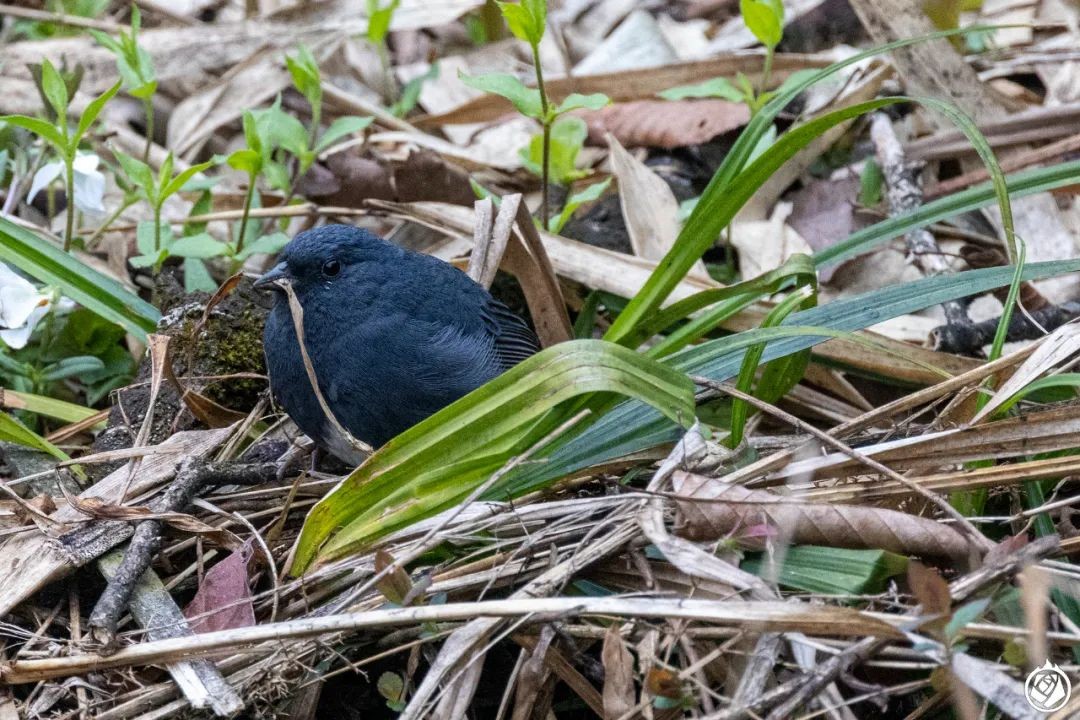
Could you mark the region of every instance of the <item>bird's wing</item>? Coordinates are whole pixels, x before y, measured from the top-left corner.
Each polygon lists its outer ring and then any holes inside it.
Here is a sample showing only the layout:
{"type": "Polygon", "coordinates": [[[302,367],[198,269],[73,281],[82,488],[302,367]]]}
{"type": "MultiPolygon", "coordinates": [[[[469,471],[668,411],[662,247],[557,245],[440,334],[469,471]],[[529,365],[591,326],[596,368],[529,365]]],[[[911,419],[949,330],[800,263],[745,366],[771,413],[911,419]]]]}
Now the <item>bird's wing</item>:
{"type": "Polygon", "coordinates": [[[484,319],[494,340],[494,351],[503,371],[510,368],[539,351],[540,345],[536,335],[521,318],[499,301],[489,296],[484,308],[484,319]]]}

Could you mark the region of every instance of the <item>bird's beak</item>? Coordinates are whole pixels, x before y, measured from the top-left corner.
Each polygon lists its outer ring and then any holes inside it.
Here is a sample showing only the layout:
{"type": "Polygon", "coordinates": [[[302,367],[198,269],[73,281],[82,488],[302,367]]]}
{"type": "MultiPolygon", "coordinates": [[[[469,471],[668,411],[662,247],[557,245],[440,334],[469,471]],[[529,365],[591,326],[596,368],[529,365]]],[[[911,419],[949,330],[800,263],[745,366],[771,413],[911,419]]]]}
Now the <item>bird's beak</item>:
{"type": "Polygon", "coordinates": [[[291,277],[288,266],[284,261],[277,265],[257,279],[253,284],[254,288],[261,290],[271,291],[279,289],[278,284],[282,281],[289,281],[291,277]]]}

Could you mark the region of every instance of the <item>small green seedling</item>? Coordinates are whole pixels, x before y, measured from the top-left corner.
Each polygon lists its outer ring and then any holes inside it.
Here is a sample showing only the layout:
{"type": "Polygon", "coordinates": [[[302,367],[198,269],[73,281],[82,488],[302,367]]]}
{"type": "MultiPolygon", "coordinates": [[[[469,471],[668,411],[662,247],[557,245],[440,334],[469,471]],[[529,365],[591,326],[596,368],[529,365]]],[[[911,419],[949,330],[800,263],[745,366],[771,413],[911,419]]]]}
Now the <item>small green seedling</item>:
{"type": "Polygon", "coordinates": [[[74,131],[69,128],[67,117],[70,99],[69,89],[61,75],[49,60],[42,61],[40,88],[55,118],[53,122],[23,115],[0,116],[0,121],[25,129],[37,135],[52,147],[64,165],[65,188],[69,198],[66,209],[66,221],[64,239],[64,250],[69,250],[73,239],[75,211],[74,199],[74,162],[81,142],[108,102],[118,91],[122,85],[119,81],[87,105],[74,131]]]}
{"type": "Polygon", "coordinates": [[[400,4],[400,0],[392,0],[385,6],[381,5],[380,0],[367,0],[366,5],[368,20],[368,25],[365,36],[375,49],[379,56],[382,69],[385,88],[384,97],[388,100],[395,100],[397,93],[396,84],[392,75],[387,39],[394,14],[400,4]]]}
{"type": "Polygon", "coordinates": [[[299,120],[280,109],[280,97],[270,109],[254,112],[265,153],[265,168],[272,187],[291,194],[293,182],[284,170],[284,164],[277,168],[272,157],[274,149],[281,148],[293,155],[297,160],[295,178],[305,174],[319,154],[327,150],[342,138],[365,129],[373,122],[371,117],[344,116],[337,119],[320,135],[323,98],[321,72],[313,55],[306,46],[300,45],[296,56],[286,56],[286,63],[295,87],[307,100],[311,108],[312,120],[309,128],[305,130],[299,120]]]}
{"type": "Polygon", "coordinates": [[[141,100],[143,104],[146,126],[146,143],[142,158],[144,162],[148,161],[149,153],[153,143],[154,127],[154,116],[153,97],[158,85],[155,71],[151,57],[138,43],[138,35],[141,25],[141,16],[137,6],[133,5],[131,11],[131,30],[127,33],[121,31],[117,39],[97,30],[89,31],[98,43],[114,54],[118,71],[125,87],[130,95],[141,100]]]}
{"type": "Polygon", "coordinates": [[[174,158],[170,151],[156,176],[147,164],[117,149],[112,150],[129,184],[139,196],[149,204],[153,212],[153,221],[140,223],[137,233],[137,245],[141,254],[130,259],[130,263],[136,267],[153,267],[155,273],[159,271],[163,263],[170,255],[191,256],[189,246],[197,246],[201,239],[189,237],[173,241],[171,227],[161,221],[162,209],[168,198],[182,190],[186,184],[199,173],[214,165],[214,160],[194,165],[173,176],[174,158]]]}
{"type": "Polygon", "coordinates": [[[509,100],[520,113],[538,121],[542,126],[540,159],[541,189],[541,227],[548,227],[549,217],[548,187],[551,180],[552,129],[558,117],[576,109],[599,109],[609,104],[611,99],[600,93],[587,95],[575,93],[568,96],[557,106],[551,104],[547,96],[539,54],[539,46],[546,28],[546,0],[523,0],[518,3],[501,2],[497,3],[512,34],[519,39],[528,43],[532,51],[537,88],[529,88],[514,75],[495,73],[476,76],[458,75],[464,83],[477,89],[499,95],[509,100]]]}

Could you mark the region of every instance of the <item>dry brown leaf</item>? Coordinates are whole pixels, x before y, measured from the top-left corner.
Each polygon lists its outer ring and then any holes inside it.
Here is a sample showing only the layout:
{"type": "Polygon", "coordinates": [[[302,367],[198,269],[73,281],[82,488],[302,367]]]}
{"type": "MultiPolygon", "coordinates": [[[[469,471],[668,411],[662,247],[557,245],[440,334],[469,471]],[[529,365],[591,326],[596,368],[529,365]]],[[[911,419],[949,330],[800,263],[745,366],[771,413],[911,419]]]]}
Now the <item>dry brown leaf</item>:
{"type": "Polygon", "coordinates": [[[360,208],[369,199],[408,201],[437,201],[471,206],[475,199],[469,185],[467,172],[429,150],[419,149],[410,152],[404,160],[392,160],[376,161],[351,150],[332,154],[322,163],[315,164],[298,182],[297,192],[326,205],[360,208]]]}
{"type": "MultiPolygon", "coordinates": [[[[1080,441],[1080,405],[1064,405],[1040,412],[972,427],[924,433],[919,436],[888,441],[858,448],[860,452],[898,470],[933,468],[984,459],[996,459],[1076,448],[1080,441]]],[[[827,455],[794,462],[773,474],[772,478],[794,477],[811,472],[818,478],[839,476],[850,473],[859,463],[842,453],[831,453],[827,455]]]]}
{"type": "Polygon", "coordinates": [[[604,636],[601,658],[604,669],[603,700],[604,716],[605,720],[615,720],[630,712],[635,705],[633,658],[621,637],[618,624],[613,623],[608,628],[604,636]]]}
{"type": "MultiPolygon", "coordinates": [[[[616,137],[608,133],[605,138],[610,150],[610,162],[618,183],[620,204],[632,247],[636,255],[657,261],[661,260],[674,245],[680,229],[678,214],[679,205],[669,185],[647,166],[624,148],[616,137]]],[[[699,259],[691,270],[703,277],[709,277],[704,265],[699,259]]]]}
{"type": "Polygon", "coordinates": [[[205,575],[194,598],[184,610],[184,616],[189,619],[192,630],[198,633],[252,626],[256,623],[251,593],[248,581],[248,565],[254,551],[252,543],[248,541],[241,547],[213,566],[205,575]]]}
{"type": "Polygon", "coordinates": [[[768,220],[737,221],[732,224],[730,232],[731,243],[738,251],[738,263],[741,276],[749,278],[756,277],[779,267],[794,254],[812,254],[812,250],[807,243],[786,221],[791,211],[790,203],[782,202],[777,204],[768,220]]]}
{"type": "Polygon", "coordinates": [[[387,572],[375,585],[386,599],[398,605],[403,605],[412,588],[413,584],[408,574],[401,566],[397,564],[395,558],[386,549],[381,549],[376,552],[374,566],[376,573],[387,572]]]}
{"type": "MultiPolygon", "coordinates": [[[[853,232],[870,224],[874,221],[864,213],[858,213],[858,196],[862,180],[855,176],[836,179],[814,179],[788,198],[794,207],[786,221],[808,244],[815,251],[821,251],[846,238],[853,232]]],[[[834,263],[819,270],[819,280],[826,284],[838,267],[834,263]]]]}
{"type": "Polygon", "coordinates": [[[468,275],[485,288],[490,288],[505,255],[511,236],[521,198],[519,194],[503,197],[497,216],[494,216],[494,208],[490,197],[475,202],[477,220],[473,248],[469,258],[468,275]]]}
{"type": "Polygon", "coordinates": [[[190,162],[206,141],[220,128],[239,119],[245,110],[258,107],[289,86],[290,76],[280,62],[280,53],[275,50],[265,50],[232,67],[221,79],[200,89],[184,98],[170,114],[167,132],[167,146],[190,162]]]}
{"type": "Polygon", "coordinates": [[[679,514],[677,533],[692,540],[715,541],[738,529],[766,521],[784,531],[792,543],[854,548],[875,548],[903,554],[962,558],[968,555],[969,545],[956,530],[934,521],[886,509],[848,505],[808,503],[759,490],[752,490],[715,479],[677,470],[673,476],[679,514]]]}
{"type": "Polygon", "coordinates": [[[623,145],[648,147],[675,148],[702,144],[720,135],[741,127],[750,119],[749,110],[745,104],[716,99],[675,101],[643,100],[612,105],[600,110],[580,113],[588,125],[589,141],[595,144],[602,144],[607,133],[612,133],[623,145]]]}
{"type": "Polygon", "coordinates": [[[909,585],[916,598],[922,607],[923,614],[942,615],[950,612],[952,601],[948,585],[942,577],[936,570],[913,560],[908,566],[907,576],[909,585]]]}
{"type": "MultiPolygon", "coordinates": [[[[756,86],[762,64],[761,57],[742,53],[728,53],[708,59],[612,73],[547,79],[545,85],[547,93],[557,101],[572,93],[603,93],[616,102],[625,102],[651,98],[661,91],[681,85],[698,82],[711,77],[733,77],[742,71],[756,86]]],[[[445,125],[490,122],[513,112],[513,106],[504,98],[491,94],[483,94],[452,110],[418,119],[413,123],[419,127],[430,128],[445,125]]],[[[810,68],[823,68],[832,62],[824,56],[780,53],[775,56],[772,78],[777,84],[795,71],[810,68]]]]}
{"type": "MultiPolygon", "coordinates": [[[[189,83],[216,76],[267,47],[290,51],[300,42],[314,47],[327,38],[365,34],[367,21],[362,5],[348,0],[332,0],[328,2],[301,3],[266,18],[179,27],[148,28],[139,33],[140,44],[151,56],[159,82],[183,81],[189,83]]],[[[76,58],[85,68],[82,91],[96,93],[112,85],[116,79],[115,58],[111,52],[95,43],[92,38],[83,35],[77,37],[8,43],[4,47],[5,62],[0,72],[6,91],[9,79],[30,80],[26,63],[37,63],[46,57],[59,67],[63,57],[76,58]]],[[[448,23],[482,4],[482,0],[444,0],[434,3],[423,0],[403,0],[392,15],[391,30],[418,29],[448,23]]]]}
{"type": "Polygon", "coordinates": [[[573,331],[560,286],[545,246],[524,202],[518,205],[516,220],[517,232],[512,233],[513,240],[509,243],[504,258],[505,268],[517,278],[524,294],[539,339],[544,348],[573,338],[573,331]]]}

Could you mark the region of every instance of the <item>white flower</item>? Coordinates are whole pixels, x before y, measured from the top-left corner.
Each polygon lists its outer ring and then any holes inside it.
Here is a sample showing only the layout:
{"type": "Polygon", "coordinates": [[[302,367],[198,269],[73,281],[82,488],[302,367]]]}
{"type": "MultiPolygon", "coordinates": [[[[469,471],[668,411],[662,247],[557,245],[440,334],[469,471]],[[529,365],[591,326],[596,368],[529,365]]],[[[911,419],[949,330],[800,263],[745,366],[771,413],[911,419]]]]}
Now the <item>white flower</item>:
{"type": "MultiPolygon", "coordinates": [[[[103,216],[106,212],[103,202],[106,182],[103,174],[97,170],[100,161],[97,155],[90,153],[78,153],[73,163],[74,179],[74,201],[76,209],[93,216],[103,216]]],[[[63,162],[57,161],[42,166],[34,176],[27,201],[31,203],[38,193],[59,177],[64,169],[63,162]]]]}
{"type": "Polygon", "coordinates": [[[0,262],[0,340],[13,349],[18,349],[25,346],[36,324],[47,314],[54,304],[52,295],[41,292],[32,284],[0,262]]]}

